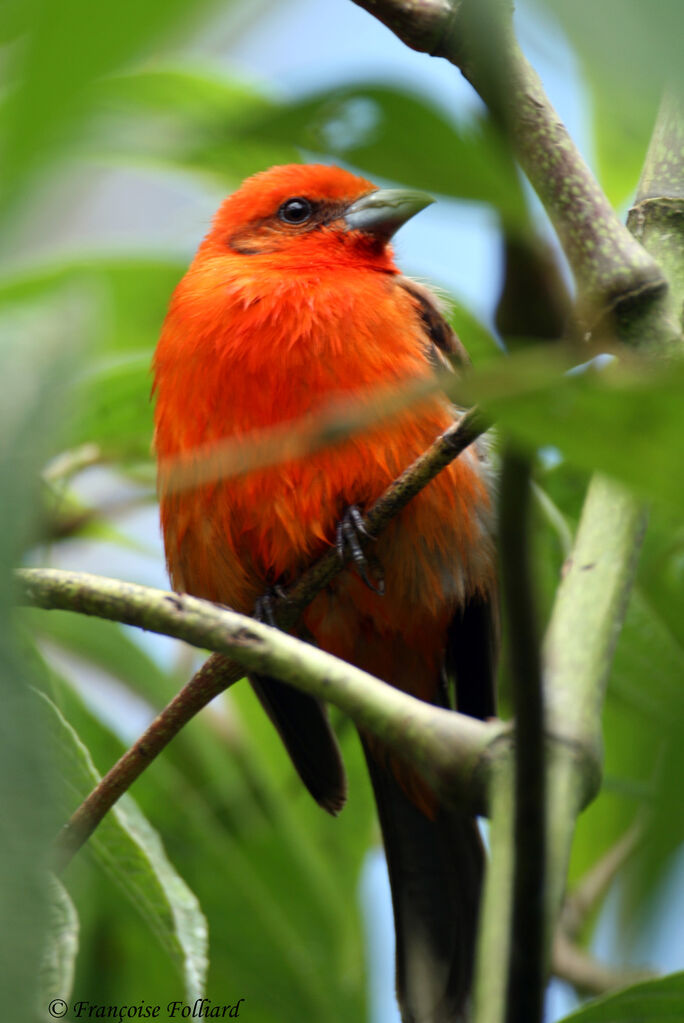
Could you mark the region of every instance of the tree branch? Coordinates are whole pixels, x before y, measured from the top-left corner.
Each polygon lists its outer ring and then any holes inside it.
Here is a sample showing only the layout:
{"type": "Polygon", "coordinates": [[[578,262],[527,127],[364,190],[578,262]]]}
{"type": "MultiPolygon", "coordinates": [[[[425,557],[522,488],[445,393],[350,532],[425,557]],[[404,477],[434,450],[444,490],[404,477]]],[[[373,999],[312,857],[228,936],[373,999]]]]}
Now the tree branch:
{"type": "MultiPolygon", "coordinates": [[[[425,2],[406,0],[353,0],[384,23],[412,48],[445,58],[461,70],[488,106],[504,123],[516,155],[546,209],[564,249],[576,280],[585,324],[594,325],[605,314],[641,307],[647,310],[667,286],[659,267],[616,216],[550,103],[537,76],[519,48],[512,26],[512,5],[506,0],[462,0],[425,2]]],[[[661,324],[654,338],[654,327],[649,332],[649,347],[670,342],[670,324],[661,324]]]]}
{"type": "MultiPolygon", "coordinates": [[[[263,665],[259,670],[306,688],[299,676],[293,677],[292,665],[298,665],[304,672],[313,663],[325,674],[330,665],[319,660],[330,656],[244,617],[198,599],[80,574],[35,569],[18,571],[20,602],[93,614],[182,638],[201,647],[236,654],[237,664],[215,653],[123,757],[112,768],[74,814],[59,837],[57,854],[62,868],[89,837],[107,811],[177,733],[201,709],[217,695],[244,675],[243,666],[263,665]],[[295,647],[272,646],[274,635],[295,647]],[[232,642],[225,630],[233,627],[235,635],[232,642]]],[[[477,409],[471,409],[393,482],[369,510],[363,522],[370,536],[377,536],[391,520],[423,487],[483,433],[488,426],[477,409]]],[[[347,690],[340,706],[379,736],[386,724],[388,731],[380,737],[390,745],[396,744],[399,755],[410,746],[409,737],[418,718],[412,703],[409,715],[405,703],[393,725],[386,722],[386,701],[405,696],[384,685],[379,706],[365,692],[365,681],[359,690],[347,690]]],[[[333,547],[283,596],[274,600],[274,617],[280,628],[291,629],[308,603],[344,567],[333,547]]],[[[425,755],[425,767],[437,788],[461,791],[458,776],[451,778],[454,752],[442,736],[439,724],[434,742],[443,749],[431,768],[433,754],[425,755]]],[[[315,687],[315,694],[336,703],[335,684],[328,678],[315,687]]],[[[337,678],[342,663],[333,658],[332,678],[337,678]]],[[[467,719],[466,730],[474,740],[471,724],[487,727],[467,719]]],[[[423,755],[416,751],[418,768],[423,755]]]]}
{"type": "MultiPolygon", "coordinates": [[[[449,4],[431,4],[429,12],[404,0],[354,0],[378,17],[412,47],[449,59],[469,79],[503,129],[556,229],[577,283],[579,315],[588,337],[609,331],[620,339],[651,354],[680,348],[684,305],[684,131],[681,113],[670,96],[661,111],[639,190],[637,207],[628,223],[638,240],[619,221],[552,108],[537,77],[520,50],[513,31],[511,6],[508,0],[455,0],[449,4]],[[667,279],[650,253],[666,266],[667,279]],[[412,7],[413,26],[407,29],[407,17],[412,7]],[[415,22],[423,19],[424,35],[415,22]]],[[[543,651],[545,734],[555,737],[549,749],[546,810],[546,930],[549,935],[560,910],[576,816],[598,789],[601,771],[601,711],[615,644],[622,625],[646,521],[641,503],[619,486],[597,475],[590,484],[575,542],[557,593],[543,651]]],[[[476,1002],[478,1023],[500,1023],[507,1015],[506,983],[501,976],[509,956],[508,897],[514,883],[512,785],[508,770],[500,763],[493,779],[492,862],[488,872],[479,945],[476,1002]]],[[[608,974],[560,934],[555,950],[567,973],[606,985],[608,974]]],[[[527,942],[528,935],[515,929],[513,941],[527,942]]]]}
{"type": "Polygon", "coordinates": [[[643,827],[639,821],[635,821],[621,837],[584,875],[565,899],[559,923],[566,936],[571,940],[576,939],[590,914],[595,910],[619,872],[631,856],[643,838],[643,827]]]}
{"type": "Polygon", "coordinates": [[[602,753],[601,712],[613,654],[624,618],[646,524],[646,515],[641,503],[619,485],[597,474],[590,483],[571,556],[567,559],[545,639],[543,654],[545,669],[546,730],[566,740],[551,759],[548,794],[550,861],[553,865],[548,909],[555,920],[561,905],[575,818],[583,806],[596,794],[600,781],[602,753]],[[572,748],[584,750],[581,760],[571,755],[572,748]]]}
{"type": "MultiPolygon", "coordinates": [[[[489,746],[508,731],[502,722],[485,723],[454,711],[437,708],[407,694],[329,654],[286,633],[202,599],[83,573],[47,569],[23,569],[16,572],[20,601],[45,609],[69,610],[108,619],[181,639],[195,646],[221,652],[240,664],[230,669],[239,678],[245,670],[279,678],[323,700],[332,702],[423,774],[445,799],[474,801],[480,809],[485,803],[482,781],[483,757],[489,746]]],[[[101,782],[88,801],[88,814],[76,813],[59,841],[64,855],[85,840],[104,813],[157,754],[196,712],[226,687],[226,669],[217,671],[217,658],[210,658],[101,782]]]]}
{"type": "Polygon", "coordinates": [[[598,961],[570,940],[563,932],[559,931],[556,936],[553,949],[553,971],[555,975],[569,983],[581,993],[587,995],[601,995],[613,990],[653,978],[655,974],[651,971],[644,969],[618,969],[607,965],[598,961]]]}
{"type": "Polygon", "coordinates": [[[473,1020],[477,1023],[502,1023],[506,1019],[508,978],[513,937],[512,922],[512,897],[514,862],[514,792],[512,758],[508,749],[507,755],[495,760],[490,770],[489,799],[490,816],[489,845],[490,856],[488,861],[478,932],[473,1020]]]}
{"type": "Polygon", "coordinates": [[[565,898],[554,939],[552,969],[554,974],[574,986],[580,993],[597,995],[647,979],[654,975],[646,969],[616,969],[597,960],[576,943],[579,934],[590,914],[595,911],[618,873],[627,861],[643,838],[643,828],[638,820],[624,834],[583,876],[573,890],[565,898]]]}

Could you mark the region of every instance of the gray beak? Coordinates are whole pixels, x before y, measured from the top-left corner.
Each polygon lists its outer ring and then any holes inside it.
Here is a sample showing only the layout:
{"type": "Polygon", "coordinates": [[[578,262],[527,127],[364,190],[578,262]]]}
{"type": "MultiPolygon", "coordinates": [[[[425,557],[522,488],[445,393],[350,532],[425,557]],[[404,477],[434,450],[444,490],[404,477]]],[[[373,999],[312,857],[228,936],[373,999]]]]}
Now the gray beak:
{"type": "Polygon", "coordinates": [[[435,201],[429,194],[420,191],[408,189],[376,189],[352,203],[343,214],[343,218],[349,230],[358,230],[371,235],[381,242],[387,242],[404,223],[435,201]]]}

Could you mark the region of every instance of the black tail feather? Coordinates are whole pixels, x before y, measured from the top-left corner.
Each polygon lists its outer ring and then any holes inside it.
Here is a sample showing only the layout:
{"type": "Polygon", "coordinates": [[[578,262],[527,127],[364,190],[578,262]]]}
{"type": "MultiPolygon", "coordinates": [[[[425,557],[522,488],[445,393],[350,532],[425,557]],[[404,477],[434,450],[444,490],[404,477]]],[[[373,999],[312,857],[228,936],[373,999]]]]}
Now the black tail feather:
{"type": "Polygon", "coordinates": [[[382,830],[393,901],[396,938],[396,982],[403,1023],[464,1023],[468,1017],[479,908],[484,866],[484,851],[475,819],[453,808],[439,807],[432,820],[411,802],[390,772],[375,760],[364,745],[382,830]]]}
{"type": "Polygon", "coordinates": [[[300,778],[317,803],[333,815],[338,814],[346,802],[347,787],[345,771],[337,741],[322,704],[313,697],[273,678],[254,675],[250,677],[251,685],[278,732],[300,778]]]}

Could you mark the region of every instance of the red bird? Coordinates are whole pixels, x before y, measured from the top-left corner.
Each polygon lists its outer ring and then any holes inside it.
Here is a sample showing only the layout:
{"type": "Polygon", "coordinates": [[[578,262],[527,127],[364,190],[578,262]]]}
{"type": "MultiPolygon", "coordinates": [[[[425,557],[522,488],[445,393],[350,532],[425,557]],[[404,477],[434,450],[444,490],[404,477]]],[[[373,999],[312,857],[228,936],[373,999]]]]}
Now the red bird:
{"type": "MultiPolygon", "coordinates": [[[[175,588],[250,613],[269,586],[291,583],[342,534],[349,540],[357,508],[365,509],[459,414],[441,395],[381,426],[305,458],[237,477],[175,489],[171,463],[211,444],[296,420],[347,395],[430,376],[445,357],[465,364],[468,358],[429,290],[399,274],[388,241],[396,230],[432,200],[421,193],[381,188],[342,169],[314,164],[273,167],[246,180],[222,205],[191,266],[174,293],[155,356],[156,433],[162,525],[170,577],[175,588]]],[[[428,485],[389,526],[372,550],[386,582],[383,596],[349,566],[313,601],[303,616],[303,628],[322,648],[430,703],[447,707],[452,682],[458,710],[482,718],[494,714],[495,612],[495,556],[490,476],[483,442],[473,445],[428,485]]],[[[450,1023],[467,1017],[484,855],[474,819],[441,803],[412,770],[390,755],[369,735],[362,735],[382,828],[392,891],[397,939],[397,989],[404,1022],[450,1023]]],[[[334,814],[343,806],[347,787],[337,744],[322,706],[313,698],[270,678],[250,679],[279,732],[303,782],[321,805],[334,814]]]]}

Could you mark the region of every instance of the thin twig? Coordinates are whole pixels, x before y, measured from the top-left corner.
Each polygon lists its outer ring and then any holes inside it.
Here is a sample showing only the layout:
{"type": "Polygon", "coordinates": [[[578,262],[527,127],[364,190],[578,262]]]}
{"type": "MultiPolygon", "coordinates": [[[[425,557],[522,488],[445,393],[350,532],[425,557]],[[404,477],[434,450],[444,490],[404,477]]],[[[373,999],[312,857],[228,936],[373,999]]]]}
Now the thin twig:
{"type": "MultiPolygon", "coordinates": [[[[440,472],[487,430],[489,424],[479,409],[475,407],[464,414],[459,421],[446,431],[393,482],[369,509],[364,519],[364,528],[371,537],[377,538],[397,514],[440,472]]],[[[275,621],[283,628],[292,628],[303,610],[318,592],[326,586],[341,570],[340,560],[336,550],[331,547],[287,592],[284,599],[279,599],[274,605],[275,621]]],[[[371,541],[361,534],[359,538],[364,547],[371,541]]]]}
{"type": "MultiPolygon", "coordinates": [[[[427,777],[434,788],[453,800],[457,792],[475,791],[474,773],[481,754],[506,728],[499,723],[486,724],[458,713],[437,708],[404,693],[337,658],[286,633],[205,600],[84,573],[45,569],[27,569],[17,572],[21,599],[37,607],[77,611],[176,637],[194,645],[223,652],[227,657],[211,657],[108,773],[79,808],[59,836],[57,844],[58,868],[63,868],[109,808],[188,721],[226,686],[227,677],[234,682],[249,671],[280,678],[319,698],[331,701],[427,777]]],[[[478,804],[483,805],[483,793],[478,789],[478,804]]]]}
{"type": "Polygon", "coordinates": [[[619,872],[631,856],[643,838],[643,828],[640,820],[636,820],[612,847],[587,871],[574,888],[566,897],[561,914],[559,923],[565,935],[571,940],[577,939],[588,917],[596,908],[619,872]]]}
{"type": "Polygon", "coordinates": [[[559,930],[554,941],[553,952],[553,974],[568,982],[582,994],[589,995],[599,995],[653,978],[655,974],[650,970],[633,968],[625,969],[615,968],[598,961],[569,939],[563,932],[559,930]]]}
{"type": "MultiPolygon", "coordinates": [[[[107,588],[93,576],[89,587],[83,586],[83,576],[46,570],[21,570],[17,573],[19,584],[19,601],[47,608],[59,607],[105,617],[178,636],[205,648],[243,652],[248,639],[261,638],[260,655],[264,655],[263,639],[271,630],[233,612],[225,612],[210,603],[113,581],[107,588]],[[227,615],[244,633],[231,648],[225,635],[227,615]],[[162,601],[151,608],[153,593],[162,601]]],[[[59,837],[56,851],[62,869],[92,833],[112,805],[187,722],[213,698],[244,675],[244,668],[220,654],[214,654],[157,718],[135,744],[119,760],[75,812],[59,837]]],[[[483,433],[488,425],[478,410],[472,408],[390,485],[367,513],[363,523],[368,533],[376,537],[390,521],[421,489],[483,433]]],[[[274,618],[281,628],[290,629],[309,602],[344,566],[333,547],[286,593],[274,601],[274,618]]],[[[363,724],[376,733],[385,717],[386,695],[384,688],[380,707],[369,710],[370,696],[361,695],[357,718],[360,722],[365,708],[371,718],[363,724]]],[[[292,677],[293,665],[301,664],[300,651],[288,648],[290,660],[279,666],[270,663],[266,672],[301,685],[299,677],[292,677]]],[[[399,738],[393,740],[388,732],[382,739],[405,750],[407,733],[417,735],[415,707],[408,716],[404,706],[399,738]]],[[[467,718],[469,733],[485,727],[467,718]]],[[[333,691],[324,687],[318,694],[332,699],[333,691]]],[[[443,759],[440,770],[446,775],[450,772],[443,759]]],[[[290,636],[280,638],[298,646],[290,636]]],[[[447,759],[450,752],[448,742],[445,749],[447,759]]]]}
{"type": "Polygon", "coordinates": [[[588,917],[596,909],[620,870],[624,866],[643,838],[642,821],[636,820],[612,847],[590,868],[566,897],[556,931],[553,948],[552,970],[555,975],[571,984],[582,994],[599,995],[649,978],[654,975],[650,970],[633,968],[623,969],[612,967],[597,960],[578,945],[576,940],[588,917]]]}

